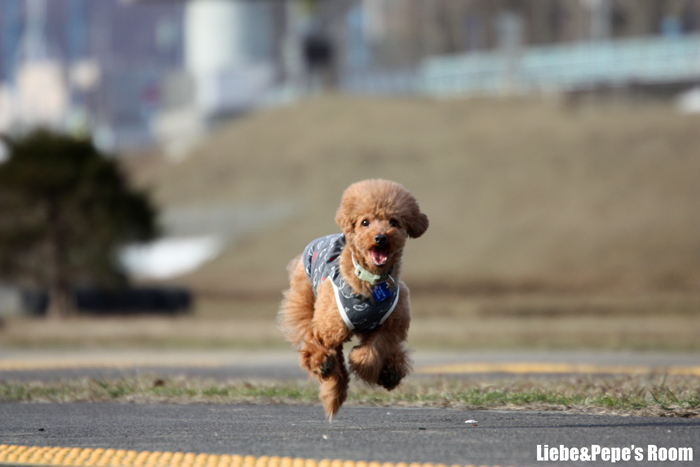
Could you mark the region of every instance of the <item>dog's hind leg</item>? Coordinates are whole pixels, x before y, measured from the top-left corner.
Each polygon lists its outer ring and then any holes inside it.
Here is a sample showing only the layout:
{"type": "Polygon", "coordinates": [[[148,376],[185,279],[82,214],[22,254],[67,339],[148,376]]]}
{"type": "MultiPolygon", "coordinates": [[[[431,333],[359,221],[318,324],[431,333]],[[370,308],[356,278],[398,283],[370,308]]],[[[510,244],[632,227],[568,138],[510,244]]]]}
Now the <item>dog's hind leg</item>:
{"type": "MultiPolygon", "coordinates": [[[[326,355],[326,350],[314,335],[313,328],[313,319],[316,299],[313,290],[311,282],[306,274],[300,255],[290,262],[288,268],[290,279],[290,287],[285,293],[278,317],[278,323],[287,340],[294,345],[300,356],[300,365],[312,375],[319,375],[319,364],[313,360],[315,355],[326,355]]],[[[331,367],[333,362],[329,361],[326,365],[331,367]]]]}
{"type": "Polygon", "coordinates": [[[344,368],[344,361],[342,353],[342,344],[350,339],[351,333],[344,322],[338,310],[330,281],[326,280],[318,287],[318,295],[315,305],[314,315],[310,327],[310,331],[307,335],[302,347],[302,365],[321,379],[327,377],[333,373],[335,368],[344,368]]]}
{"type": "Polygon", "coordinates": [[[335,355],[333,368],[326,377],[321,377],[320,397],[323,403],[327,418],[331,421],[333,417],[347,398],[349,382],[349,374],[344,361],[342,345],[335,349],[335,355]]]}

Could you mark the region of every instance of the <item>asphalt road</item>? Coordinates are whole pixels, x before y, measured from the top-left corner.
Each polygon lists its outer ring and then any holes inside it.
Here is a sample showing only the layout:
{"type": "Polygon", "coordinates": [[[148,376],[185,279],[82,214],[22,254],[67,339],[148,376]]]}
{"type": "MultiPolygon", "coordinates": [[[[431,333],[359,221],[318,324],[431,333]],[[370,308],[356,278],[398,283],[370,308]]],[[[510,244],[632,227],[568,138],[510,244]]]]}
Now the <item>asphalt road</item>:
{"type": "MultiPolygon", "coordinates": [[[[321,407],[224,405],[193,405],[94,403],[40,404],[0,403],[0,464],[15,465],[23,458],[6,453],[26,446],[78,448],[74,454],[96,455],[92,448],[103,448],[108,455],[153,455],[168,451],[209,455],[210,462],[219,461],[218,455],[275,456],[309,459],[336,459],[363,461],[502,466],[569,465],[700,465],[700,419],[626,417],[443,409],[369,408],[343,407],[332,423],[326,421],[321,407]],[[594,461],[537,461],[537,447],[592,448],[630,449],[630,462],[604,460],[601,452],[594,461]],[[657,446],[660,459],[693,449],[693,461],[684,462],[654,461],[649,446],[657,446]],[[466,420],[477,420],[475,427],[466,420]]],[[[241,378],[305,378],[292,351],[255,353],[237,352],[17,352],[0,352],[0,380],[51,380],[76,377],[120,376],[145,372],[186,374],[220,379],[241,378]]],[[[693,354],[580,353],[495,352],[489,353],[423,353],[415,355],[416,377],[431,377],[436,374],[479,379],[481,375],[639,372],[644,371],[678,371],[682,374],[700,374],[699,358],[693,354]]],[[[302,462],[288,467],[323,467],[302,462]]],[[[50,451],[42,463],[60,462],[49,456],[50,451]]],[[[59,460],[65,465],[83,465],[69,460],[59,460]]],[[[345,463],[336,467],[362,467],[345,463]]],[[[257,467],[253,461],[240,467],[257,467]]],[[[258,467],[278,465],[258,463],[258,467]]]]}
{"type": "MultiPolygon", "coordinates": [[[[107,447],[115,449],[251,455],[256,456],[285,456],[316,459],[337,459],[388,462],[534,466],[543,463],[537,461],[537,446],[590,447],[594,445],[611,448],[642,447],[646,457],[649,444],[665,448],[693,447],[696,460],[677,465],[700,465],[700,419],[650,418],[483,411],[464,411],[448,409],[364,408],[343,408],[333,423],[326,422],[320,407],[226,405],[148,405],[105,403],[78,403],[74,404],[0,404],[0,438],[4,444],[77,447],[88,448],[107,447]],[[476,420],[479,425],[466,424],[465,420],[476,420]]],[[[598,458],[596,462],[572,463],[544,462],[548,465],[612,465],[598,458]]],[[[672,465],[668,463],[645,460],[618,463],[618,465],[672,465]]]]}

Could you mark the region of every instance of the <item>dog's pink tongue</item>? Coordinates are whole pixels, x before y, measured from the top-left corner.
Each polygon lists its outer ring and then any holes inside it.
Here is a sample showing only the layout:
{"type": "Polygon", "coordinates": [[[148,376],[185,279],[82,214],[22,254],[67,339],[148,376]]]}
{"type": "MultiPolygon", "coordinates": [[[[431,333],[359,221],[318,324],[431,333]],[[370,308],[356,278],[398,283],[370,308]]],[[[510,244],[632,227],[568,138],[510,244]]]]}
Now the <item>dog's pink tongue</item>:
{"type": "Polygon", "coordinates": [[[374,263],[378,266],[381,266],[385,264],[388,258],[388,256],[385,250],[377,248],[373,248],[371,251],[371,255],[374,263]]]}

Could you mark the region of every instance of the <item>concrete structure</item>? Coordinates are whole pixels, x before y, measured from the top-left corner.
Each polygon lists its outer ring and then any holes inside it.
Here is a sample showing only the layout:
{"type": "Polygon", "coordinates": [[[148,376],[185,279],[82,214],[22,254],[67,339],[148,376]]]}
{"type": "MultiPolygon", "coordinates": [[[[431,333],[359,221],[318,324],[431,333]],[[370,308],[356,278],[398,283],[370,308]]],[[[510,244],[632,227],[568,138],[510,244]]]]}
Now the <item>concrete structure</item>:
{"type": "Polygon", "coordinates": [[[185,68],[195,79],[195,99],[197,108],[206,114],[227,113],[254,105],[262,93],[273,84],[275,76],[274,55],[274,26],[272,5],[268,2],[253,2],[242,0],[191,0],[186,5],[184,19],[184,44],[185,68]]]}

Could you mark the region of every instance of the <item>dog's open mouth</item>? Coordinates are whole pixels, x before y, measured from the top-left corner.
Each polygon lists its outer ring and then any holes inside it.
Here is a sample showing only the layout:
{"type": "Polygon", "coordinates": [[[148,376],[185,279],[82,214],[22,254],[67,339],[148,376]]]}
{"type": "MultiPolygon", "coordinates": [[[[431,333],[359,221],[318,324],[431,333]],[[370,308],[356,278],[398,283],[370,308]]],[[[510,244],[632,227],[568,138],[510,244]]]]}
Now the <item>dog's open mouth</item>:
{"type": "Polygon", "coordinates": [[[375,266],[380,267],[385,266],[388,260],[388,253],[387,249],[379,247],[374,247],[370,249],[370,254],[373,262],[375,266]]]}

